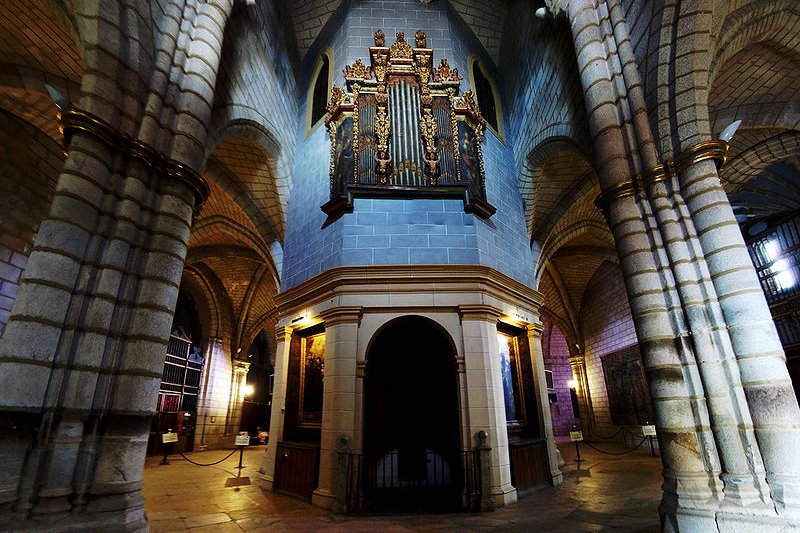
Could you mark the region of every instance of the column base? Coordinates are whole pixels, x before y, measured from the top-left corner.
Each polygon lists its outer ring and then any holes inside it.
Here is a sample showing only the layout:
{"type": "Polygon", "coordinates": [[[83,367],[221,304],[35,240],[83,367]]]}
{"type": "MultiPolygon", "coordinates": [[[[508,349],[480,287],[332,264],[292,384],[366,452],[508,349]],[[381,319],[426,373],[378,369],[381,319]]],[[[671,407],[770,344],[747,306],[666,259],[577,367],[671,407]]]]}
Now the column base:
{"type": "Polygon", "coordinates": [[[517,489],[510,485],[500,488],[498,492],[493,492],[491,496],[494,503],[494,508],[504,507],[518,501],[517,489]]]}
{"type": "Polygon", "coordinates": [[[662,531],[670,533],[698,532],[713,531],[721,533],[739,533],[743,531],[757,531],[761,533],[773,533],[794,531],[800,528],[800,520],[774,514],[765,514],[759,509],[754,509],[750,512],[744,508],[737,511],[726,510],[722,511],[680,508],[665,512],[663,504],[660,510],[662,525],[662,531]]]}
{"type": "Polygon", "coordinates": [[[336,499],[334,494],[332,491],[325,489],[316,489],[312,494],[312,500],[311,502],[313,506],[322,508],[328,510],[332,510],[334,506],[336,499]]]}
{"type": "Polygon", "coordinates": [[[260,478],[259,483],[260,487],[265,491],[272,492],[274,491],[274,479],[270,476],[265,475],[260,478]]]}
{"type": "Polygon", "coordinates": [[[143,500],[140,494],[136,493],[95,497],[89,505],[81,512],[44,514],[35,514],[27,518],[15,517],[5,523],[0,520],[0,530],[11,533],[48,533],[79,532],[83,533],[113,531],[121,533],[134,532],[146,532],[150,529],[143,505],[143,500]]]}

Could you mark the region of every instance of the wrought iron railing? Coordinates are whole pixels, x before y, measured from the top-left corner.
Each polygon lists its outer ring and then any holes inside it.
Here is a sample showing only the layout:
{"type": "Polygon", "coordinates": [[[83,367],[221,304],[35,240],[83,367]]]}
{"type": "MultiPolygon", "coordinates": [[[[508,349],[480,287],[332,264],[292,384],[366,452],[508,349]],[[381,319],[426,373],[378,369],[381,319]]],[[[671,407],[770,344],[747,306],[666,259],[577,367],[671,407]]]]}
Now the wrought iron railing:
{"type": "Polygon", "coordinates": [[[415,452],[392,452],[378,456],[359,454],[348,454],[349,463],[346,498],[347,512],[352,513],[375,511],[403,511],[424,512],[479,511],[481,499],[480,457],[478,450],[462,451],[455,461],[429,449],[415,452]]]}

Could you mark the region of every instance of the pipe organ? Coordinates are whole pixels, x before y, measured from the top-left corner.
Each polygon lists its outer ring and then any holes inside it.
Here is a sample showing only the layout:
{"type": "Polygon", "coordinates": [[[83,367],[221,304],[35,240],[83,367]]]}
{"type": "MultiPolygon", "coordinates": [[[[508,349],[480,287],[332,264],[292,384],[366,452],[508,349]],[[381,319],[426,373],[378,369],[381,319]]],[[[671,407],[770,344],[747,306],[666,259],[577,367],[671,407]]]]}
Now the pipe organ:
{"type": "Polygon", "coordinates": [[[472,91],[459,92],[461,78],[457,69],[451,69],[446,59],[442,59],[437,69],[433,65],[433,50],[426,47],[426,35],[421,31],[416,32],[414,49],[406,42],[403,33],[396,33],[396,42],[386,48],[384,35],[379,29],[375,34],[375,46],[369,47],[370,64],[366,65],[359,60],[344,69],[346,88],[333,87],[326,120],[331,142],[330,181],[330,201],[322,206],[330,221],[353,209],[353,197],[462,197],[466,210],[484,218],[492,217],[496,209],[487,202],[482,149],[481,145],[485,125],[472,91]]]}

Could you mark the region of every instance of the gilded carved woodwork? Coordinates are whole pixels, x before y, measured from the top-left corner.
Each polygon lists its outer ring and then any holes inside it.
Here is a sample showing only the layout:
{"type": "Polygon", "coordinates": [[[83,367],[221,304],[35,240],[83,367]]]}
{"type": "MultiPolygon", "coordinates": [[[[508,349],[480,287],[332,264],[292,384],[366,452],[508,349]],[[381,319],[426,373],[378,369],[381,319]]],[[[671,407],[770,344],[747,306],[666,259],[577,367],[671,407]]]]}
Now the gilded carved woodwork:
{"type": "Polygon", "coordinates": [[[403,31],[396,34],[396,41],[390,48],[390,57],[393,59],[411,59],[413,53],[411,48],[405,40],[403,31]]]}
{"type": "Polygon", "coordinates": [[[352,196],[380,197],[384,196],[407,197],[454,196],[463,198],[466,210],[488,219],[496,211],[486,200],[485,172],[481,144],[485,127],[471,90],[459,96],[461,76],[444,59],[435,67],[433,50],[428,48],[425,32],[416,31],[413,49],[405,40],[404,32],[398,32],[394,43],[388,47],[382,30],[374,33],[375,46],[369,47],[369,64],[357,60],[343,69],[347,87],[333,89],[326,119],[331,141],[331,199],[321,208],[333,218],[353,209],[352,196]]]}
{"type": "Polygon", "coordinates": [[[372,77],[372,71],[371,67],[368,67],[363,64],[358,58],[352,66],[348,65],[343,70],[346,79],[370,80],[372,77]]]}

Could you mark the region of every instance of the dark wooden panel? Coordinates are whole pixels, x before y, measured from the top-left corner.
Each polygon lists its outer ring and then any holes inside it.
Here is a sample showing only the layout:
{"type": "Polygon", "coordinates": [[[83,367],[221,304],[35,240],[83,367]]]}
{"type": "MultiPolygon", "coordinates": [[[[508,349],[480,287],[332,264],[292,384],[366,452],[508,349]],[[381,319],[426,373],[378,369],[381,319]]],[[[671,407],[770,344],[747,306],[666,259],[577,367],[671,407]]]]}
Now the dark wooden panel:
{"type": "Polygon", "coordinates": [[[546,441],[527,443],[510,446],[510,456],[512,475],[512,483],[519,491],[538,486],[549,484],[550,480],[546,441]]]}
{"type": "Polygon", "coordinates": [[[312,494],[316,487],[318,480],[319,446],[314,444],[281,442],[277,444],[274,489],[283,492],[298,496],[310,501],[312,494]]]}

